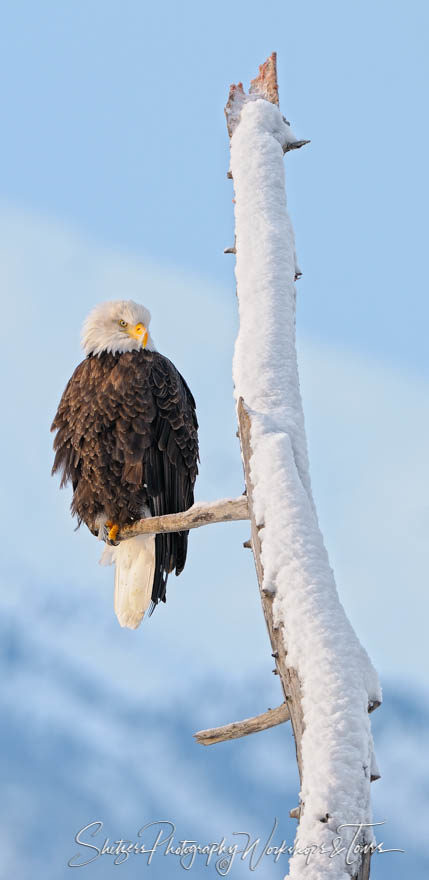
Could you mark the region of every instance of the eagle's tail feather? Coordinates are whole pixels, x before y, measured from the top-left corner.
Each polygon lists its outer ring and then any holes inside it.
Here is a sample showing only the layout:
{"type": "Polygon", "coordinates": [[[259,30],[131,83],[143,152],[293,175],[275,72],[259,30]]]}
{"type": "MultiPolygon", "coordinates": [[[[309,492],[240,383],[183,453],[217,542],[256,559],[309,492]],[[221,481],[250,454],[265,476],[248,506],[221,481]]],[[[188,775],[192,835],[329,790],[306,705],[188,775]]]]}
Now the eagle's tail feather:
{"type": "Polygon", "coordinates": [[[139,535],[123,541],[116,547],[106,546],[100,561],[101,565],[115,562],[114,610],[121,626],[136,629],[140,624],[151,601],[152,590],[155,568],[155,537],[151,535],[139,535]]]}

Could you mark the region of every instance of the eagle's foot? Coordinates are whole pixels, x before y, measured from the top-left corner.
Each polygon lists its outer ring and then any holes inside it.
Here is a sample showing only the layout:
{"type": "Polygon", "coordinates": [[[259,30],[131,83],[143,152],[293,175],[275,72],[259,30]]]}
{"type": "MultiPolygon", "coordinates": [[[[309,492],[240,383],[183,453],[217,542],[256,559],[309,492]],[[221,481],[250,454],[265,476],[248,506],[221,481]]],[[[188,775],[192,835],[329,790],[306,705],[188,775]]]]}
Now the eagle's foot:
{"type": "Polygon", "coordinates": [[[116,541],[116,539],[120,529],[119,525],[109,520],[107,520],[105,524],[106,542],[110,545],[117,545],[119,542],[116,541]]]}

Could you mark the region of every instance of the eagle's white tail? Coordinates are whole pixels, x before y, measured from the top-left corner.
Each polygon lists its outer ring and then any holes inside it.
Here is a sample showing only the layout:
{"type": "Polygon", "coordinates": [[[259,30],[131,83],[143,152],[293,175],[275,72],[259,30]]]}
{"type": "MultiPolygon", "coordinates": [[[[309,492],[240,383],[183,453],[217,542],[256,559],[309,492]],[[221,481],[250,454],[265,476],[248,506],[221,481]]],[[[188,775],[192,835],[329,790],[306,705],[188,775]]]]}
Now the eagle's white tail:
{"type": "Polygon", "coordinates": [[[155,567],[155,535],[140,535],[126,540],[114,548],[107,545],[99,562],[104,565],[115,563],[114,609],[121,626],[136,629],[140,624],[145,612],[150,604],[155,567]]]}

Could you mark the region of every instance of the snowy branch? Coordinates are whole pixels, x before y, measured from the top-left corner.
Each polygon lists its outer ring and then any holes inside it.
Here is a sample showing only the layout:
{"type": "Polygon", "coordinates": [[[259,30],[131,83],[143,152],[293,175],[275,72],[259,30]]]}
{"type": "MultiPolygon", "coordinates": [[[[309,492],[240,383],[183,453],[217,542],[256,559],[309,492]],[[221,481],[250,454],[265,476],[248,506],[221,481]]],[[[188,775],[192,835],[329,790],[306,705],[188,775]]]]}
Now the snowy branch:
{"type": "Polygon", "coordinates": [[[290,713],[287,704],[285,703],[274,709],[270,709],[260,715],[238,721],[219,727],[198,731],[193,735],[198,743],[206,746],[246,736],[273,727],[290,720],[290,713]]]}
{"type": "MultiPolygon", "coordinates": [[[[295,279],[300,273],[296,258],[293,228],[287,211],[283,154],[302,145],[279,110],[275,54],[263,65],[247,96],[241,84],[231,87],[225,113],[231,141],[231,171],[235,192],[236,272],[240,327],[234,354],[233,374],[252,535],[251,544],[254,554],[264,614],[294,732],[301,783],[298,836],[301,844],[324,848],[343,825],[342,840],[345,850],[353,839],[355,822],[361,830],[356,841],[361,846],[373,843],[369,789],[371,779],[378,777],[368,712],[382,700],[378,678],[341,605],[319,525],[311,485],[295,343],[295,279]]],[[[348,874],[356,880],[369,877],[370,849],[362,856],[361,850],[351,866],[318,853],[307,866],[298,853],[290,861],[290,878],[343,880],[348,874]]]]}
{"type": "Polygon", "coordinates": [[[212,502],[198,502],[187,510],[179,513],[141,519],[130,525],[123,526],[117,537],[117,541],[125,540],[140,534],[153,534],[175,532],[194,529],[208,524],[249,519],[248,506],[246,495],[242,495],[235,499],[223,499],[212,502]]]}

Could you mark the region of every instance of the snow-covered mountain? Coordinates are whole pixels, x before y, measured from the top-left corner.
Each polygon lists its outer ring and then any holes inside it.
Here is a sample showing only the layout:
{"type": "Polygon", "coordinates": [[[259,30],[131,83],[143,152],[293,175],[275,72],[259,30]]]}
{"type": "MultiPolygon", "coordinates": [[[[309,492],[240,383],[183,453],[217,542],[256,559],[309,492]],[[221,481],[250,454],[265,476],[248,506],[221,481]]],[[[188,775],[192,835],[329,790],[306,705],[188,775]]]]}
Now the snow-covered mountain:
{"type": "MultiPolygon", "coordinates": [[[[229,846],[244,840],[233,836],[233,832],[244,831],[261,842],[253,857],[257,859],[277,817],[280,823],[271,843],[293,842],[296,823],[287,817],[289,809],[297,804],[297,778],[291,729],[289,724],[243,740],[207,748],[196,745],[191,735],[195,730],[238,718],[266,708],[267,693],[272,705],[281,699],[278,683],[269,668],[247,674],[217,670],[215,675],[200,677],[197,655],[193,664],[188,658],[193,629],[171,630],[170,617],[161,609],[135,634],[121,631],[101,590],[79,588],[53,596],[54,585],[26,580],[10,589],[12,580],[4,579],[1,646],[3,654],[2,723],[0,758],[3,789],[0,852],[1,878],[58,880],[71,874],[67,861],[93,859],[96,850],[76,845],[74,835],[90,822],[104,822],[95,838],[84,832],[82,840],[100,847],[104,838],[138,840],[137,831],[147,823],[167,820],[176,824],[175,843],[185,838],[207,844],[225,837],[229,846]]],[[[413,876],[414,880],[426,877],[429,865],[425,848],[428,821],[429,779],[424,735],[429,719],[429,706],[391,686],[386,687],[384,706],[373,715],[377,757],[383,778],[373,785],[374,821],[387,821],[376,837],[388,846],[407,850],[373,857],[372,876],[379,880],[413,876]]],[[[80,868],[89,877],[137,877],[149,869],[151,877],[183,876],[178,855],[163,855],[162,847],[148,867],[144,855],[131,855],[122,865],[113,865],[114,856],[105,855],[80,868]]],[[[262,877],[281,878],[287,870],[287,857],[283,854],[276,865],[267,855],[255,870],[262,877]]],[[[214,858],[210,867],[204,867],[204,856],[198,855],[192,869],[195,876],[217,876],[214,858]]],[[[250,855],[244,863],[237,857],[228,874],[233,877],[248,876],[250,855]]],[[[155,838],[154,829],[146,831],[146,843],[155,838]]],[[[222,653],[222,636],[219,632],[218,649],[222,653]]]]}

